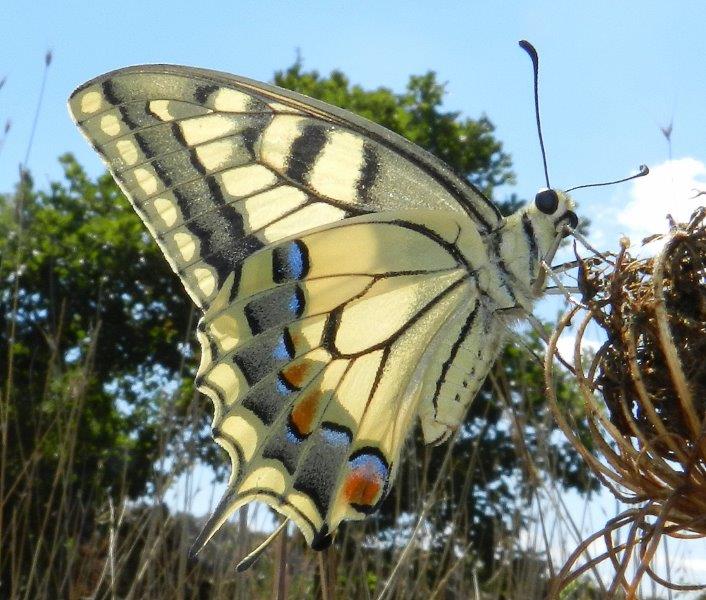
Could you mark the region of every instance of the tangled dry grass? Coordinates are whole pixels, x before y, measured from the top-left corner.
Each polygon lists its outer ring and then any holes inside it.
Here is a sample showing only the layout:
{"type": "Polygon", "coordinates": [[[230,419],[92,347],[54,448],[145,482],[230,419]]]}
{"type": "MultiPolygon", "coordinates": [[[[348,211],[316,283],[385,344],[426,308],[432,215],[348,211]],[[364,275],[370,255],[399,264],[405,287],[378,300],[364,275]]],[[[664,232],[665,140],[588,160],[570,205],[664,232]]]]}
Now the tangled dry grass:
{"type": "Polygon", "coordinates": [[[679,585],[659,575],[650,564],[663,537],[684,538],[706,537],[706,296],[706,209],[700,208],[685,225],[673,223],[667,236],[652,236],[649,241],[662,237],[663,248],[656,257],[634,258],[628,251],[629,242],[624,240],[617,255],[580,261],[578,286],[584,297],[565,313],[551,339],[546,362],[547,387],[555,416],[563,431],[607,488],[622,502],[632,505],[580,545],[554,580],[555,595],[583,573],[603,561],[611,560],[616,572],[610,593],[635,598],[644,574],[672,590],[701,590],[699,585],[679,585]],[[572,363],[590,426],[591,440],[579,439],[569,415],[558,406],[551,383],[558,341],[572,324],[577,328],[572,363]],[[601,328],[606,340],[596,352],[586,354],[585,334],[589,325],[601,328]],[[592,543],[603,539],[607,551],[580,564],[579,558],[592,543]]]}

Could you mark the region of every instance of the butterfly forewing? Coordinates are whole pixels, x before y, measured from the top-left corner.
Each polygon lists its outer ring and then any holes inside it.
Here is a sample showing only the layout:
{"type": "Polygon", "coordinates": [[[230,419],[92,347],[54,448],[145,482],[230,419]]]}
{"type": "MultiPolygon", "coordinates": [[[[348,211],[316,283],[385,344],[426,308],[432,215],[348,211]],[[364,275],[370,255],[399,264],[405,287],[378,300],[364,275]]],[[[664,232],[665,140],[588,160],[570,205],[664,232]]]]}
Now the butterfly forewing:
{"type": "Polygon", "coordinates": [[[500,219],[494,206],[481,195],[446,171],[445,166],[401,138],[356,118],[343,123],[341,118],[267,87],[253,89],[240,80],[218,74],[175,67],[137,67],[110,74],[80,88],[70,99],[71,112],[86,136],[108,164],[199,306],[206,308],[228,276],[251,253],[271,243],[319,225],[370,212],[418,209],[441,210],[472,219],[485,231],[495,227],[500,219]]]}

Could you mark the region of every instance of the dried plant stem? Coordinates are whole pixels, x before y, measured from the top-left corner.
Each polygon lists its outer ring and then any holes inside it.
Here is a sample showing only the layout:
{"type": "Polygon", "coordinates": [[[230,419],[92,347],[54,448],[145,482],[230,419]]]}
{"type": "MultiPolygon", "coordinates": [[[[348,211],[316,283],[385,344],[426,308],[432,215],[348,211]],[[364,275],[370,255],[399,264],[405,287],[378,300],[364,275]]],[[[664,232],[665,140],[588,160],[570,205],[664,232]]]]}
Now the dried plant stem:
{"type": "Polygon", "coordinates": [[[653,282],[656,302],[654,308],[660,339],[662,343],[662,347],[672,380],[677,390],[677,397],[686,416],[693,437],[702,435],[702,421],[697,417],[693,402],[693,397],[677,354],[675,341],[672,335],[667,312],[664,291],[664,270],[674,246],[682,240],[684,234],[676,233],[667,243],[656,259],[653,275],[653,282]]]}
{"type": "Polygon", "coordinates": [[[277,569],[274,579],[274,591],[273,596],[278,600],[286,600],[287,596],[287,546],[288,538],[287,527],[285,526],[279,536],[276,565],[277,569]]]}
{"type": "Polygon", "coordinates": [[[427,498],[419,515],[417,521],[408,541],[389,576],[383,589],[378,596],[376,600],[384,600],[389,592],[392,590],[392,585],[410,555],[411,549],[416,541],[416,537],[429,511],[437,499],[436,496],[441,482],[445,477],[446,472],[450,463],[454,443],[458,435],[458,428],[447,443],[447,449],[433,485],[427,496],[427,498]]]}

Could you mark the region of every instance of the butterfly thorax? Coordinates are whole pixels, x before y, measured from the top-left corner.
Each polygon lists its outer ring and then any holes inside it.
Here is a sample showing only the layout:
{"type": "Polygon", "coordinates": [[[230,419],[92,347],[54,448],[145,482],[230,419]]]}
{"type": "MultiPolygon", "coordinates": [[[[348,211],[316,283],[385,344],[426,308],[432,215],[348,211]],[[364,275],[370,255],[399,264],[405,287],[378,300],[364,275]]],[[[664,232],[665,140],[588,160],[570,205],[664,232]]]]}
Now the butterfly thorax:
{"type": "Polygon", "coordinates": [[[516,311],[520,314],[531,312],[534,303],[544,290],[544,285],[537,285],[537,280],[543,276],[542,261],[551,260],[551,253],[557,236],[562,234],[562,230],[573,204],[565,194],[558,194],[559,202],[556,210],[551,214],[546,214],[539,210],[535,203],[531,203],[504,219],[500,226],[485,236],[472,226],[462,226],[456,244],[467,261],[467,267],[471,270],[484,304],[492,312],[500,311],[506,313],[516,311]]]}
{"type": "Polygon", "coordinates": [[[506,219],[505,226],[492,233],[490,258],[498,270],[506,290],[510,290],[515,300],[514,306],[530,313],[536,299],[542,295],[546,285],[546,280],[537,285],[538,279],[545,279],[542,263],[551,263],[556,246],[557,237],[563,235],[567,220],[574,218],[573,203],[569,197],[562,193],[557,193],[558,205],[554,213],[546,214],[538,209],[536,203],[530,203],[506,219]]]}

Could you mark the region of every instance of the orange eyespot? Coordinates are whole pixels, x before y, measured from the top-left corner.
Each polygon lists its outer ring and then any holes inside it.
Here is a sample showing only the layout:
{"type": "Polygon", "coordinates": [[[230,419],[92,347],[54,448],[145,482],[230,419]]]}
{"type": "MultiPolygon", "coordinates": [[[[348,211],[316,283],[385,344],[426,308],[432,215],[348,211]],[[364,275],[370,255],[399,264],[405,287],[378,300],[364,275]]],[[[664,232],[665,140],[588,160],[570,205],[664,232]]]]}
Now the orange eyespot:
{"type": "Polygon", "coordinates": [[[350,471],[343,484],[343,496],[353,507],[363,512],[370,512],[381,499],[381,494],[389,476],[389,468],[386,462],[377,449],[364,448],[358,451],[349,460],[350,471]]]}
{"type": "Polygon", "coordinates": [[[370,505],[374,504],[381,489],[381,483],[378,474],[371,470],[357,469],[350,474],[346,479],[344,485],[344,497],[350,504],[359,505],[370,505]]]}

